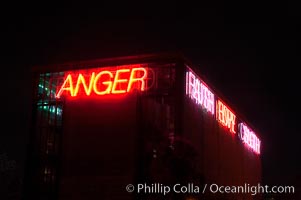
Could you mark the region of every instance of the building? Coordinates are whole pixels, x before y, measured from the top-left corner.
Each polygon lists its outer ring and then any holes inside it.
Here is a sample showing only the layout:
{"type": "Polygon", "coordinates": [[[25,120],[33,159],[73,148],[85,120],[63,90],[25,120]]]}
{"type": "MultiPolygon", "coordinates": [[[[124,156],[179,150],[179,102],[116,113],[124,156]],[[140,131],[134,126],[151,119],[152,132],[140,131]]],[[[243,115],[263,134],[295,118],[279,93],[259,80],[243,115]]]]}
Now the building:
{"type": "Polygon", "coordinates": [[[153,54],[125,57],[121,57],[37,67],[33,68],[34,84],[33,92],[32,123],[29,137],[27,166],[25,180],[25,197],[29,199],[137,199],[201,199],[205,197],[209,199],[257,199],[259,195],[242,194],[226,194],[197,191],[197,185],[201,188],[204,184],[235,185],[257,185],[261,180],[260,140],[254,129],[217,90],[213,88],[188,60],[177,54],[153,54]],[[172,186],[178,183],[184,188],[181,194],[170,192],[164,196],[160,194],[165,186],[172,186]],[[128,184],[133,184],[136,190],[130,193],[125,190],[128,184]],[[138,191],[138,184],[144,184],[145,188],[138,191]]]}

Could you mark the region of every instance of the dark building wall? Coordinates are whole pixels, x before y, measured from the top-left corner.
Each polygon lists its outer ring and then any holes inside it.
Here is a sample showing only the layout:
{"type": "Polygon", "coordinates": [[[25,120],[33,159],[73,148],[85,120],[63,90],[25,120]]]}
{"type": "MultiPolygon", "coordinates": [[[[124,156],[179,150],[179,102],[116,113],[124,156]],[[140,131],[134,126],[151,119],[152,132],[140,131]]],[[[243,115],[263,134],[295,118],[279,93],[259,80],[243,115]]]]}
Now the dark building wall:
{"type": "Polygon", "coordinates": [[[136,116],[137,97],[134,93],[125,96],[87,100],[76,99],[67,101],[64,107],[64,115],[62,159],[62,171],[60,179],[59,195],[59,199],[91,199],[96,198],[109,199],[126,199],[132,197],[125,191],[124,187],[128,184],[134,182],[137,151],[137,114],[136,116]]]}
{"type": "MultiPolygon", "coordinates": [[[[245,147],[238,138],[237,134],[233,134],[219,124],[216,118],[196,104],[185,94],[185,68],[184,61],[169,61],[163,62],[160,56],[160,62],[156,65],[156,59],[152,60],[150,66],[157,68],[155,86],[152,90],[144,93],[131,93],[124,95],[105,96],[89,98],[72,98],[65,101],[62,108],[63,114],[60,145],[61,147],[57,183],[58,199],[91,199],[95,197],[105,199],[133,199],[134,196],[126,192],[125,186],[130,183],[139,183],[143,182],[172,184],[179,182],[192,182],[198,185],[214,183],[222,185],[241,185],[245,184],[256,185],[261,181],[261,166],[260,157],[245,147]]],[[[220,196],[224,198],[238,198],[253,199],[252,195],[234,194],[225,196],[216,194],[212,196],[209,192],[205,195],[208,199],[220,196]]],[[[129,60],[125,64],[132,64],[129,60]]],[[[40,151],[36,145],[36,152],[40,151]]],[[[38,135],[40,130],[35,130],[38,135]]],[[[33,143],[39,144],[39,140],[33,143]]]]}
{"type": "Polygon", "coordinates": [[[50,199],[89,199],[97,198],[108,199],[132,199],[133,195],[126,192],[125,186],[130,183],[137,183],[138,179],[143,182],[147,180],[157,180],[161,178],[160,174],[166,174],[161,169],[160,159],[149,161],[147,157],[153,157],[153,150],[157,150],[156,154],[163,154],[164,148],[168,147],[168,136],[174,128],[174,121],[170,115],[174,116],[173,106],[171,102],[170,89],[174,79],[172,65],[158,65],[153,63],[154,67],[161,66],[154,71],[156,74],[153,87],[157,89],[143,95],[135,91],[125,94],[98,96],[90,96],[70,97],[59,100],[55,98],[54,93],[63,82],[64,71],[69,69],[62,68],[60,73],[51,73],[51,69],[42,73],[36,72],[37,76],[35,81],[33,109],[33,120],[31,144],[27,165],[29,169],[27,179],[26,198],[31,199],[45,198],[50,199]],[[55,154],[54,158],[48,151],[50,131],[53,135],[60,136],[55,141],[55,154]],[[57,107],[59,103],[61,113],[57,116],[57,107]],[[58,126],[54,126],[51,120],[55,122],[58,126]],[[150,153],[147,147],[151,146],[150,153]],[[167,138],[167,143],[162,142],[167,138]]]}
{"type": "MultiPolygon", "coordinates": [[[[200,175],[202,185],[203,184],[212,184],[212,183],[224,186],[244,186],[245,184],[249,184],[249,186],[257,186],[261,181],[261,166],[260,157],[245,147],[237,137],[237,134],[232,134],[219,125],[214,116],[212,116],[203,109],[202,109],[191,101],[191,99],[187,98],[184,105],[183,126],[184,128],[183,139],[189,143],[196,152],[196,164],[197,168],[195,173],[200,175]]],[[[238,198],[251,199],[255,199],[260,197],[241,193],[224,195],[218,194],[212,195],[209,191],[206,195],[208,199],[218,197],[240,199],[238,198]]]]}
{"type": "MultiPolygon", "coordinates": [[[[261,165],[260,156],[256,154],[246,147],[242,143],[239,139],[237,134],[230,133],[228,130],[218,123],[216,116],[211,114],[187,96],[184,98],[183,113],[183,119],[182,123],[183,127],[183,138],[187,143],[191,144],[193,149],[195,149],[198,163],[197,174],[199,174],[202,179],[202,184],[209,184],[213,183],[225,186],[243,186],[248,183],[251,186],[258,185],[261,181],[261,165]]],[[[211,195],[209,191],[206,195],[207,199],[220,197],[224,199],[228,198],[240,199],[238,198],[249,199],[253,199],[260,198],[259,195],[255,196],[251,196],[250,194],[231,194],[225,195],[217,194],[211,195]]]]}

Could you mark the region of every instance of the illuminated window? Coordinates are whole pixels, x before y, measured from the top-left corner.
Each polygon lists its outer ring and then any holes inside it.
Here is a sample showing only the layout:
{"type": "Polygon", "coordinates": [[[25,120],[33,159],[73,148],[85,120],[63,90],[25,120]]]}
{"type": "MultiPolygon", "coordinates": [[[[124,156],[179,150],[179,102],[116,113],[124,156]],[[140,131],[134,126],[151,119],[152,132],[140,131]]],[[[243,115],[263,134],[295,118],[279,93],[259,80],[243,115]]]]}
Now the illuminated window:
{"type": "Polygon", "coordinates": [[[56,99],[56,93],[58,85],[61,84],[62,78],[64,77],[64,73],[60,72],[61,73],[44,73],[40,74],[38,78],[38,82],[36,86],[35,105],[34,109],[35,109],[34,115],[35,123],[35,148],[39,152],[36,152],[38,156],[33,159],[35,159],[33,163],[45,163],[46,165],[41,165],[37,166],[40,172],[38,180],[40,185],[46,188],[49,193],[53,193],[53,191],[56,179],[56,175],[55,174],[57,170],[59,158],[59,146],[61,142],[62,127],[63,107],[63,102],[56,99]]]}

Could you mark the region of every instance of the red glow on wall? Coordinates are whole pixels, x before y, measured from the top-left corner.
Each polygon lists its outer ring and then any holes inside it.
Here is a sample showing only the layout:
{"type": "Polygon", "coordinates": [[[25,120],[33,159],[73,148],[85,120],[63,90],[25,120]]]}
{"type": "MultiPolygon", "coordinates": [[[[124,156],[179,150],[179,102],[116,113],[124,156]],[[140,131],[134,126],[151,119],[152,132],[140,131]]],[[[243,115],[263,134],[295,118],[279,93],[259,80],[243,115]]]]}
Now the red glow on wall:
{"type": "Polygon", "coordinates": [[[59,98],[63,95],[68,95],[74,97],[78,96],[79,94],[83,94],[89,96],[92,94],[98,95],[115,94],[122,94],[130,92],[135,89],[139,91],[145,91],[146,89],[147,69],[142,67],[130,68],[129,66],[124,68],[120,68],[113,70],[107,70],[97,71],[95,70],[87,71],[84,73],[67,73],[65,77],[64,81],[57,93],[55,97],[59,98]]]}
{"type": "Polygon", "coordinates": [[[216,117],[219,123],[223,125],[223,126],[228,128],[229,129],[231,133],[236,133],[235,129],[236,121],[236,115],[224,104],[219,100],[217,100],[216,103],[216,117]]]}
{"type": "Polygon", "coordinates": [[[254,132],[250,129],[243,123],[241,123],[237,126],[239,127],[239,133],[238,135],[239,137],[243,142],[245,144],[252,149],[255,153],[260,154],[260,148],[261,142],[254,132]]]}
{"type": "Polygon", "coordinates": [[[186,95],[187,95],[192,99],[194,100],[196,104],[200,105],[213,115],[215,110],[214,107],[215,103],[214,102],[214,95],[206,85],[191,71],[187,71],[189,72],[186,72],[186,95]]]}

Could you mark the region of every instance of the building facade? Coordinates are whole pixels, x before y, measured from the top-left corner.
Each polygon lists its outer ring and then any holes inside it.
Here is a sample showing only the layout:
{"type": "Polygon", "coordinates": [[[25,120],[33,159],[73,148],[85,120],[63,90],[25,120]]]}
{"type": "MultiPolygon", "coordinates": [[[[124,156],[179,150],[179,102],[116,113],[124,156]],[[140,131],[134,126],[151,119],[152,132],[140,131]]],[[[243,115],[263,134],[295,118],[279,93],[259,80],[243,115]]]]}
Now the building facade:
{"type": "Polygon", "coordinates": [[[34,81],[32,113],[32,123],[29,137],[27,166],[25,180],[25,198],[30,199],[152,199],[203,199],[255,199],[260,197],[247,194],[238,194],[204,193],[196,190],[205,184],[236,185],[256,185],[261,182],[260,140],[253,127],[237,113],[221,95],[208,84],[194,66],[186,59],[176,54],[154,54],[126,57],[121,57],[37,67],[33,69],[34,81]],[[161,195],[164,186],[172,186],[179,183],[184,189],[181,193],[171,192],[161,195]],[[132,183],[136,190],[128,193],[125,187],[132,183]],[[141,190],[137,190],[138,184],[141,190]]]}

